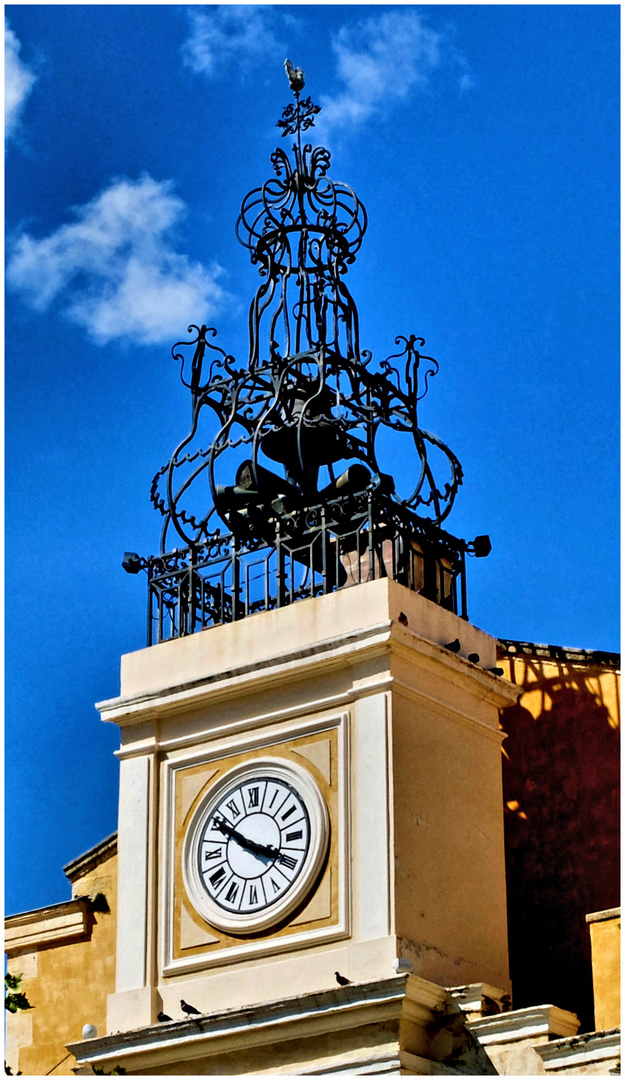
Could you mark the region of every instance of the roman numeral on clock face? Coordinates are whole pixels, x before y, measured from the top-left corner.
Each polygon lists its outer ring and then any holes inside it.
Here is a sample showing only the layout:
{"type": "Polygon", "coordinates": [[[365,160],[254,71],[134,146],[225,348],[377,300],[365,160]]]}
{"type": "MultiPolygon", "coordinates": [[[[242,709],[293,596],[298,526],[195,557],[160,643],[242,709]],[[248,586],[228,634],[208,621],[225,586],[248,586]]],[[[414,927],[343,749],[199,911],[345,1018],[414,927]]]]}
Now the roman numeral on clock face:
{"type": "Polygon", "coordinates": [[[227,902],[234,902],[237,895],[238,889],[238,883],[232,883],[225,897],[227,902]]]}
{"type": "Polygon", "coordinates": [[[215,888],[221,881],[225,876],[226,872],[223,866],[217,869],[214,873],[210,875],[210,882],[215,888]]]}
{"type": "MultiPolygon", "coordinates": [[[[281,777],[278,769],[265,775],[257,768],[218,791],[207,808],[200,836],[200,849],[195,852],[195,866],[200,872],[202,885],[216,911],[221,908],[226,925],[240,919],[242,925],[247,913],[253,928],[264,911],[274,910],[278,921],[283,909],[282,901],[291,896],[297,901],[300,897],[299,889],[304,878],[311,847],[311,822],[305,796],[299,791],[295,776],[292,783],[281,777]]],[[[220,925],[218,911],[215,925],[220,925]]]]}

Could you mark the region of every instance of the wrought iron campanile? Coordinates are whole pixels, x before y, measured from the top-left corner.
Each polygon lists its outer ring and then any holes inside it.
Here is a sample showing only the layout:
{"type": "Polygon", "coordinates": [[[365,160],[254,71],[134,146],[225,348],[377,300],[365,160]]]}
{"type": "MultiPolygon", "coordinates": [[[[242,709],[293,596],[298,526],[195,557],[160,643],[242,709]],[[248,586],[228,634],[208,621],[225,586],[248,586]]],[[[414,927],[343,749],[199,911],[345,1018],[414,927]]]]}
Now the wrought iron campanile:
{"type": "Polygon", "coordinates": [[[236,228],[238,239],[248,249],[262,279],[249,308],[249,357],[243,367],[215,343],[215,328],[189,326],[190,338],[171,349],[192,399],[192,427],[152,483],[152,501],[164,518],[160,555],[145,559],[127,553],[123,564],[130,573],[146,568],[149,580],[148,642],[175,637],[381,576],[390,576],[466,618],[464,552],[483,556],[491,549],[487,536],[467,544],[442,530],[463,477],[459,460],[441,440],[419,427],[418,408],[439,365],[420,351],[426,342],[415,335],[395,337],[396,352],[376,366],[360,344],[358,312],[345,279],[361,245],[367,224],[366,211],[351,188],[329,178],[330,152],[302,141],[320,108],[302,97],[303,73],[285,62],[294,99],[277,122],[284,137],[293,136],[292,158],[280,147],[271,156],[274,176],[244,198],[236,228]],[[410,433],[417,461],[412,489],[401,497],[392,476],[380,469],[380,444],[394,432],[410,433]]]}

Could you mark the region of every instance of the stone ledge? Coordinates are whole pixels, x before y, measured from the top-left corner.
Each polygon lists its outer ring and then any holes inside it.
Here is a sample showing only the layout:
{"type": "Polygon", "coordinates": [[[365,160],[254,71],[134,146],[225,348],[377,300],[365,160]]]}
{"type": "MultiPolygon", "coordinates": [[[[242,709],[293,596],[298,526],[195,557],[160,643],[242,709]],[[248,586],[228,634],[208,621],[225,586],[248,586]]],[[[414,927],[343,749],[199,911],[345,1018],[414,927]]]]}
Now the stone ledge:
{"type": "Polygon", "coordinates": [[[555,1040],[533,1048],[542,1060],[544,1067],[548,1072],[563,1071],[579,1071],[581,1067],[601,1061],[617,1060],[620,1055],[620,1027],[606,1031],[593,1032],[577,1036],[555,1040]]]}
{"type": "MultiPolygon", "coordinates": [[[[127,724],[138,724],[165,714],[202,707],[207,700],[241,694],[252,683],[266,688],[281,683],[295,668],[299,673],[303,670],[309,675],[318,671],[319,665],[330,666],[344,665],[346,656],[352,656],[357,648],[360,655],[368,651],[374,653],[387,651],[391,624],[388,620],[374,626],[328,639],[302,649],[283,652],[271,657],[260,668],[256,662],[222,670],[188,682],[118,697],[95,703],[103,721],[115,723],[120,726],[127,724]]],[[[222,628],[216,627],[201,633],[211,633],[222,628]]],[[[189,642],[191,637],[175,640],[189,642]]]]}
{"type": "Polygon", "coordinates": [[[405,975],[300,996],[241,1009],[231,1009],[189,1020],[177,1020],[67,1045],[80,1066],[103,1066],[108,1068],[118,1063],[135,1072],[161,1066],[170,1061],[181,1062],[283,1041],[314,1037],[332,1032],[349,1031],[367,1024],[403,1019],[425,1027],[445,1005],[448,995],[443,988],[413,975],[405,975]]]}
{"type": "MultiPolygon", "coordinates": [[[[103,721],[115,723],[121,727],[140,724],[158,717],[205,707],[209,703],[239,696],[253,684],[258,691],[282,684],[296,671],[298,678],[319,678],[319,672],[344,667],[346,656],[353,662],[376,656],[399,654],[411,658],[417,655],[422,663],[441,665],[446,669],[446,682],[467,691],[479,702],[485,701],[500,708],[515,703],[523,689],[481,667],[391,620],[386,620],[364,628],[314,643],[303,649],[291,649],[276,654],[266,660],[260,668],[256,662],[228,668],[187,682],[139,692],[99,702],[96,706],[103,721]]],[[[372,687],[366,687],[361,692],[371,692],[372,687]]],[[[201,632],[211,633],[223,627],[201,632]]],[[[189,642],[191,637],[175,641],[189,642]]]]}
{"type": "Polygon", "coordinates": [[[9,957],[20,951],[35,950],[50,945],[59,945],[86,939],[90,934],[89,904],[87,900],[77,899],[11,916],[5,920],[5,951],[9,957]]]}
{"type": "Polygon", "coordinates": [[[318,665],[344,664],[345,652],[360,656],[391,649],[423,652],[426,658],[446,665],[450,680],[465,685],[479,699],[503,706],[516,699],[521,690],[490,673],[496,658],[496,640],[459,617],[393,581],[380,579],[278,609],[262,612],[236,622],[214,627],[183,638],[175,638],[122,657],[121,697],[98,703],[102,719],[124,725],[156,718],[163,709],[169,713],[194,707],[203,707],[205,699],[241,693],[249,679],[269,687],[286,679],[295,665],[299,677],[313,677],[318,665]],[[461,632],[464,655],[449,652],[443,644],[461,632]],[[477,651],[483,659],[475,666],[465,656],[477,651]],[[400,613],[406,621],[398,623],[400,613]]]}
{"type": "Polygon", "coordinates": [[[579,1028],[579,1021],[576,1015],[552,1005],[544,1005],[522,1009],[486,1017],[475,1021],[471,1021],[466,1025],[482,1045],[500,1044],[527,1039],[535,1040],[541,1036],[548,1039],[554,1036],[573,1037],[579,1028]]]}
{"type": "Polygon", "coordinates": [[[117,831],[64,866],[63,871],[65,875],[72,884],[102,863],[117,853],[117,831]]]}
{"type": "Polygon", "coordinates": [[[615,907],[617,908],[608,909],[601,911],[590,913],[586,915],[585,919],[587,923],[592,923],[611,920],[616,918],[620,918],[621,912],[621,907],[615,907]]]}
{"type": "Polygon", "coordinates": [[[502,1000],[505,996],[503,990],[494,987],[486,983],[479,982],[462,986],[447,988],[454,1001],[470,1021],[476,1021],[494,1014],[498,1016],[510,1010],[505,1008],[502,1000]]]}

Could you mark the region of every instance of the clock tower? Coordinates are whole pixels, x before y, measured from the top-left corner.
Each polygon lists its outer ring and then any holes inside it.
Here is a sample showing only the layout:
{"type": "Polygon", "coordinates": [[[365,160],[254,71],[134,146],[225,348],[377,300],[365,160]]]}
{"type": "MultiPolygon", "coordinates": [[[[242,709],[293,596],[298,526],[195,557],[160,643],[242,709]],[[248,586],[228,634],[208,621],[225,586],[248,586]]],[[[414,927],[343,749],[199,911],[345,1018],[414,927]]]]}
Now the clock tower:
{"type": "Polygon", "coordinates": [[[73,1048],[82,1065],[120,1065],[134,1073],[309,1073],[338,1070],[422,1072],[452,1053],[453,988],[478,983],[495,998],[509,991],[507,952],[499,710],[518,696],[496,665],[496,640],[468,622],[464,557],[488,555],[489,537],[461,541],[442,528],[463,478],[460,463],[446,444],[420,427],[416,409],[439,366],[416,335],[396,337],[396,352],[377,366],[360,344],[358,313],[344,279],[366,232],[366,213],[352,189],[329,178],[329,152],[303,141],[319,108],[302,96],[303,74],[287,65],[294,98],[277,125],[294,140],[291,157],[281,147],[271,156],[275,176],[245,197],[236,230],[263,279],[249,309],[250,355],[242,367],[214,342],[216,331],[200,325],[172,349],[192,398],[192,429],[153,481],[151,498],[164,519],[161,554],[147,558],[126,553],[125,570],[148,572],[148,647],[122,658],[121,696],[98,705],[103,719],[120,726],[119,878],[116,988],[108,1006],[108,1035],[73,1048]],[[385,448],[398,431],[411,436],[412,462],[403,459],[397,480],[382,467],[385,448]]]}

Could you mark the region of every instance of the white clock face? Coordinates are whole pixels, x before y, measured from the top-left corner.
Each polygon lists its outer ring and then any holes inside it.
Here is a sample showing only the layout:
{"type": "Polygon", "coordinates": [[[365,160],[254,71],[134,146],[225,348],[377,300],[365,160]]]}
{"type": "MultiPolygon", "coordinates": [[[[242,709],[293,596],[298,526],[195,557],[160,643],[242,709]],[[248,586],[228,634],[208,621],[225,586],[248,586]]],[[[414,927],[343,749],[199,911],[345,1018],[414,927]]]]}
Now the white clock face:
{"type": "Polygon", "coordinates": [[[274,761],[235,768],[213,788],[197,814],[187,836],[185,867],[187,888],[197,910],[216,926],[231,930],[258,929],[276,922],[295,907],[313,881],[325,854],[328,836],[327,812],[320,792],[308,772],[274,761]]]}
{"type": "Polygon", "coordinates": [[[297,877],[304,863],[310,840],[309,816],[305,805],[295,788],[284,781],[264,775],[240,783],[227,792],[210,814],[202,834],[198,852],[200,874],[206,891],[220,907],[232,912],[257,912],[271,905],[286,892],[297,877]]]}

